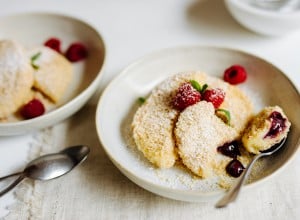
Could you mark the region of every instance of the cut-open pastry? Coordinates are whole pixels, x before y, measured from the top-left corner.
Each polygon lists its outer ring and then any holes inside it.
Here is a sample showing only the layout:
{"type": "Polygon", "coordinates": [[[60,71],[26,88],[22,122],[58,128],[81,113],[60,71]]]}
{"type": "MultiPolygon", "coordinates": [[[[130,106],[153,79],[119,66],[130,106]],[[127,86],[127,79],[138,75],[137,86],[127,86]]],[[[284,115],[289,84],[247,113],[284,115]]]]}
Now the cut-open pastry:
{"type": "Polygon", "coordinates": [[[248,151],[255,154],[259,154],[260,152],[268,149],[274,145],[278,143],[284,138],[286,137],[289,131],[291,124],[282,109],[278,106],[271,107],[266,107],[259,113],[255,116],[253,118],[246,129],[244,134],[242,138],[243,145],[248,151]]]}

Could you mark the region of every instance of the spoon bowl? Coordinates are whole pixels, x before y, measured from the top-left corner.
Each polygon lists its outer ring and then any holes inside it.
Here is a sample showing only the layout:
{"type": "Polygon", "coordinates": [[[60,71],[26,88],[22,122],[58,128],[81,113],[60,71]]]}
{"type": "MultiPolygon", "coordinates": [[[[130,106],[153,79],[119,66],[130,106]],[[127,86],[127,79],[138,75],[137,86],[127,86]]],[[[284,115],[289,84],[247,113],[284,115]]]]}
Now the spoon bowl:
{"type": "Polygon", "coordinates": [[[0,181],[13,176],[19,176],[13,183],[6,188],[0,192],[0,197],[9,191],[22,181],[24,178],[28,178],[36,180],[49,180],[57,178],[68,173],[79,164],[84,161],[87,157],[89,153],[89,147],[81,145],[69,147],[57,153],[52,154],[48,154],[37,158],[28,163],[28,164],[22,172],[15,173],[4,177],[0,177],[0,181]]]}
{"type": "Polygon", "coordinates": [[[90,150],[87,146],[77,145],[79,146],[72,146],[65,149],[59,152],[62,154],[66,154],[68,155],[70,159],[72,159],[74,164],[78,164],[85,160],[90,150]]]}
{"type": "Polygon", "coordinates": [[[73,161],[68,155],[59,153],[57,154],[45,155],[34,160],[29,163],[24,170],[23,173],[26,177],[37,180],[48,180],[52,179],[57,178],[71,171],[76,164],[73,161]]]}
{"type": "Polygon", "coordinates": [[[248,177],[253,166],[256,161],[260,158],[265,156],[269,156],[278,151],[284,144],[287,138],[286,137],[278,143],[274,145],[268,149],[263,151],[261,151],[261,153],[254,156],[252,160],[247,167],[243,172],[236,182],[228,192],[219,200],[215,206],[217,208],[222,208],[226,206],[230,203],[235,201],[239,194],[241,188],[244,183],[248,177]]]}

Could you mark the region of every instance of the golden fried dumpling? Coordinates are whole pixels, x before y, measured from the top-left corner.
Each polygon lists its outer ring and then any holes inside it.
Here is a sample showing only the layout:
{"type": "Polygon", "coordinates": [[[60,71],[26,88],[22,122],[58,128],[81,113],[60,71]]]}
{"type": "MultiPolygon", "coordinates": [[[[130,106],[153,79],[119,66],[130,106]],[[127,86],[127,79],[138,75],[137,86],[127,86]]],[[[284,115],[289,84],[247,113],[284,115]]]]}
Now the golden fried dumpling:
{"type": "Polygon", "coordinates": [[[15,42],[10,40],[2,40],[0,43],[0,119],[6,117],[15,112],[24,104],[30,100],[31,96],[31,89],[33,85],[33,69],[30,63],[30,60],[24,50],[22,46],[15,42]]]}

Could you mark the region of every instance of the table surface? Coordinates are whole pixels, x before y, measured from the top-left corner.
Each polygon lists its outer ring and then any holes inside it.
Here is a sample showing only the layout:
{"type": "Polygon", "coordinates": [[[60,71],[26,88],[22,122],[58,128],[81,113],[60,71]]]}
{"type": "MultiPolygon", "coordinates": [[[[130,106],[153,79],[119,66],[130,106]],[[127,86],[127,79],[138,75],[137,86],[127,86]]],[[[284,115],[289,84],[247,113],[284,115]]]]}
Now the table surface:
{"type": "MultiPolygon", "coordinates": [[[[293,82],[299,90],[300,84],[299,64],[300,50],[300,32],[295,33],[287,36],[276,38],[261,36],[249,31],[238,24],[230,15],[226,9],[223,1],[217,0],[163,0],[142,1],[138,0],[119,1],[105,0],[86,0],[70,1],[46,0],[42,1],[34,0],[21,1],[15,0],[6,1],[1,0],[0,15],[6,15],[11,13],[32,11],[57,12],[75,16],[92,24],[104,37],[107,47],[107,62],[105,74],[99,87],[100,91],[125,67],[134,60],[150,52],[164,48],[186,45],[213,45],[229,47],[243,50],[259,56],[271,62],[284,71],[293,82]]],[[[20,136],[6,137],[0,137],[0,176],[22,169],[26,162],[29,150],[29,144],[33,137],[34,133],[20,136]]],[[[14,203],[13,192],[0,199],[0,218],[7,214],[6,207],[14,203]]],[[[296,212],[289,216],[289,209],[295,210],[299,203],[287,208],[286,212],[286,219],[292,219],[296,212]]],[[[299,178],[300,168],[300,161],[298,157],[291,165],[299,167],[295,169],[299,178]]],[[[170,203],[169,212],[175,211],[170,203]]]]}

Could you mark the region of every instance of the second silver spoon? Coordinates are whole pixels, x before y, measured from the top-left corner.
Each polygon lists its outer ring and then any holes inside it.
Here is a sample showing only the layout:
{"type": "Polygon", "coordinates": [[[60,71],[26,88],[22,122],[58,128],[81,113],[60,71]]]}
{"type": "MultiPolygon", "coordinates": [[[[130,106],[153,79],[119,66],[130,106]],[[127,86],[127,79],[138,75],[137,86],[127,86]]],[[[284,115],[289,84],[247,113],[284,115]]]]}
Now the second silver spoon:
{"type": "Polygon", "coordinates": [[[69,147],[59,153],[49,154],[39,157],[29,163],[22,172],[11,174],[0,178],[0,181],[13,176],[19,176],[15,181],[6,188],[0,192],[0,197],[4,195],[4,194],[8,192],[17,185],[25,178],[29,178],[37,180],[48,180],[52,179],[57,178],[71,171],[73,168],[86,159],[90,149],[86,146],[80,145],[76,146],[69,147]]]}

